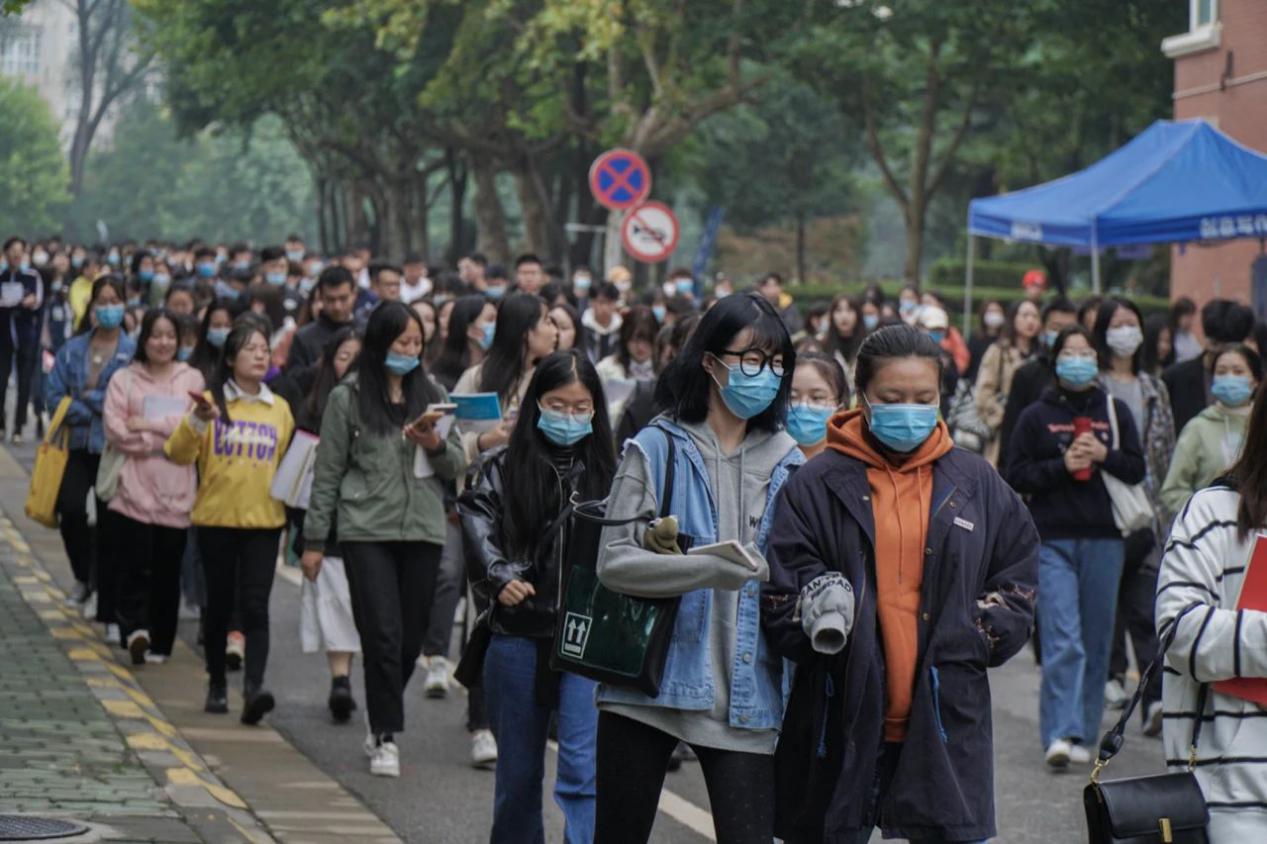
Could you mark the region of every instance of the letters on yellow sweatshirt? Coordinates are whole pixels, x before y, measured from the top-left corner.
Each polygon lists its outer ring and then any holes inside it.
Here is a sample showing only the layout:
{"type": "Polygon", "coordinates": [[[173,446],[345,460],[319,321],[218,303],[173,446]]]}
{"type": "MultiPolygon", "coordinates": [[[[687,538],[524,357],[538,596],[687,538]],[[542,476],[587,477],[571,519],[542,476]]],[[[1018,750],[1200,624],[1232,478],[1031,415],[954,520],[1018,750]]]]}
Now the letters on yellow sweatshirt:
{"type": "Polygon", "coordinates": [[[285,525],[284,505],[270,496],[270,488],[276,469],[293,433],[294,423],[287,401],[271,393],[268,400],[230,400],[227,405],[232,423],[219,419],[204,425],[187,415],[166,442],[164,452],[174,462],[185,465],[197,462],[199,483],[192,515],[193,525],[240,528],[273,528],[285,525]]]}

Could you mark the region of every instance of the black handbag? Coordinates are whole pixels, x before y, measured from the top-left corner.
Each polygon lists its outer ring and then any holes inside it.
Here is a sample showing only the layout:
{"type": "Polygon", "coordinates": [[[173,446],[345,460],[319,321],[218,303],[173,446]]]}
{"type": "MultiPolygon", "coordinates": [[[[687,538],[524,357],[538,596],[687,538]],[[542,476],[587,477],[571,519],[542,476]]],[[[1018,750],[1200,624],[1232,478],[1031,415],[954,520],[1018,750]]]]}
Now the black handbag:
{"type": "MultiPolygon", "coordinates": [[[[598,535],[603,527],[628,524],[636,519],[612,520],[605,518],[605,501],[592,501],[573,504],[573,536],[569,546],[569,565],[562,587],[550,660],[552,670],[565,671],[613,686],[636,689],[651,697],[658,696],[681,597],[651,599],[627,595],[604,587],[596,575],[598,535]]],[[[668,449],[659,514],[661,519],[671,514],[676,449],[672,438],[666,434],[668,449]]],[[[683,553],[689,551],[689,537],[679,533],[678,544],[683,553]]]]}
{"type": "Polygon", "coordinates": [[[1190,607],[1178,616],[1168,630],[1157,656],[1141,677],[1139,686],[1116,724],[1102,739],[1096,764],[1083,796],[1090,844],[1208,844],[1207,828],[1209,813],[1201,788],[1194,775],[1197,747],[1208,696],[1208,685],[1200,685],[1190,746],[1188,771],[1103,782],[1099,780],[1101,773],[1124,744],[1124,731],[1152,676],[1159,669],[1174,638],[1181,618],[1194,607],[1190,607]]]}

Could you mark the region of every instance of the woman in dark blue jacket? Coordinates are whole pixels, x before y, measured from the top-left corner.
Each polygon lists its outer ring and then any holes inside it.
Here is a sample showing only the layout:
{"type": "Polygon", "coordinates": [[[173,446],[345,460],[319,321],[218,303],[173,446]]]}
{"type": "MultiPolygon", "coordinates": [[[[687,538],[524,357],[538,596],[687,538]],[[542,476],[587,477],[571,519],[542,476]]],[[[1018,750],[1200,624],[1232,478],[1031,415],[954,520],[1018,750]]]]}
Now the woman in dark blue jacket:
{"type": "Polygon", "coordinates": [[[875,829],[916,842],[977,842],[994,835],[990,691],[985,669],[1002,664],[1022,648],[1031,631],[1038,537],[1024,504],[982,457],[953,446],[938,413],[942,354],[934,341],[909,326],[891,326],[869,336],[859,352],[855,376],[860,410],[838,412],[828,424],[828,449],[799,469],[783,490],[770,539],[771,578],[763,591],[763,626],[774,649],[797,665],[776,757],[778,835],[788,842],[847,844],[867,841],[875,829]]]}
{"type": "Polygon", "coordinates": [[[1124,402],[1111,398],[1095,384],[1100,368],[1093,338],[1087,330],[1077,325],[1062,329],[1051,350],[1057,383],[1022,413],[1009,444],[1008,479],[1017,491],[1029,496],[1029,507],[1042,540],[1039,568],[1040,636],[1043,669],[1040,696],[1040,732],[1049,768],[1090,763],[1104,708],[1104,684],[1107,674],[1124,553],[1123,533],[1115,523],[1112,504],[1104,479],[1106,473],[1126,484],[1139,484],[1146,476],[1145,461],[1131,411],[1124,402]],[[1114,446],[1112,423],[1115,415],[1120,445],[1114,446]]]}

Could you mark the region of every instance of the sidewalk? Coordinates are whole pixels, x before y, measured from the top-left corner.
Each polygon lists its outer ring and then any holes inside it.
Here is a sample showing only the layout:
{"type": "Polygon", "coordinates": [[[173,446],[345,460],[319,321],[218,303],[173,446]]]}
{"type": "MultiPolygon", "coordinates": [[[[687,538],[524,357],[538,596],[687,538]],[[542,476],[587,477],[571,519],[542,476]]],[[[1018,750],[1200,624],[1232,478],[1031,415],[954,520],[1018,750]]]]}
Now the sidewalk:
{"type": "MultiPolygon", "coordinates": [[[[179,640],[171,660],[164,666],[124,666],[124,654],[101,641],[100,626],[87,623],[65,604],[61,584],[70,578],[59,535],[25,518],[23,511],[29,475],[7,450],[0,451],[0,667],[0,813],[66,818],[91,825],[91,833],[65,841],[129,841],[321,844],[354,840],[386,844],[400,840],[355,797],[329,778],[270,727],[242,727],[235,716],[211,716],[201,712],[205,679],[201,659],[179,640]]],[[[232,712],[240,710],[240,697],[231,689],[232,712]]]]}

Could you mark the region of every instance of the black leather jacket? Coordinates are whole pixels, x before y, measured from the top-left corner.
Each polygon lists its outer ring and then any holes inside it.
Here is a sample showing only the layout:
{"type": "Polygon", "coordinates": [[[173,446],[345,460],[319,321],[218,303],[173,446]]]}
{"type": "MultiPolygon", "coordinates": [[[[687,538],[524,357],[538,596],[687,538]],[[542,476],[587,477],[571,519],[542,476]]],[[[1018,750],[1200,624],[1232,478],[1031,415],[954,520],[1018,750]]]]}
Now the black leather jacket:
{"type": "MultiPolygon", "coordinates": [[[[556,514],[543,521],[538,545],[530,558],[509,559],[504,549],[504,472],[507,453],[504,447],[487,452],[479,466],[476,479],[459,498],[457,508],[460,517],[468,577],[477,595],[491,605],[490,628],[494,633],[547,639],[554,635],[556,610],[573,534],[570,518],[550,530],[556,514]],[[504,586],[517,578],[532,584],[536,593],[512,608],[500,604],[496,598],[504,586]]],[[[558,476],[560,502],[568,502],[585,470],[583,463],[576,460],[566,474],[558,476]]]]}

